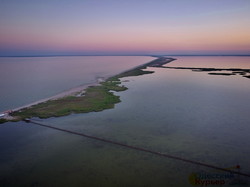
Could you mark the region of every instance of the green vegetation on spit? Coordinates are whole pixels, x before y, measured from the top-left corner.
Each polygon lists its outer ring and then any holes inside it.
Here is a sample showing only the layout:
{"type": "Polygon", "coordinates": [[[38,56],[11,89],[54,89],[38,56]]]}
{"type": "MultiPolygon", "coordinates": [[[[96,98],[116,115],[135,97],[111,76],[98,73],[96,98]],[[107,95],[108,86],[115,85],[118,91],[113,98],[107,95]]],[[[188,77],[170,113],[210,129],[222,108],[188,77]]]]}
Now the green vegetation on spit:
{"type": "Polygon", "coordinates": [[[145,74],[150,74],[155,72],[151,71],[146,71],[139,68],[135,68],[137,69],[133,69],[122,73],[118,75],[112,77],[107,80],[108,81],[119,81],[119,78],[126,77],[135,76],[139,76],[145,74]]]}
{"type": "Polygon", "coordinates": [[[136,76],[153,73],[153,71],[148,71],[142,70],[149,66],[154,67],[159,67],[175,59],[161,57],[153,61],[143,65],[119,74],[109,78],[105,81],[96,86],[91,86],[86,89],[84,95],[78,96],[69,96],[65,97],[55,100],[51,100],[26,108],[11,113],[11,117],[13,117],[13,120],[0,119],[0,123],[4,123],[8,121],[18,121],[22,120],[26,118],[37,117],[41,118],[58,117],[68,115],[72,113],[79,113],[96,112],[101,111],[107,109],[114,108],[115,104],[120,102],[120,97],[115,95],[112,91],[117,91],[115,92],[123,91],[127,89],[125,86],[121,86],[120,78],[132,76],[136,76]]]}
{"type": "Polygon", "coordinates": [[[7,120],[5,119],[0,119],[0,124],[7,122],[7,120]]]}
{"type": "Polygon", "coordinates": [[[16,117],[20,120],[25,118],[36,117],[43,118],[56,117],[68,115],[72,113],[84,113],[91,112],[95,111],[95,112],[114,107],[114,104],[120,102],[119,96],[115,96],[110,90],[119,91],[126,90],[126,88],[122,86],[118,86],[119,82],[114,82],[108,81],[103,83],[99,86],[93,86],[87,88],[84,96],[69,96],[61,98],[56,100],[52,100],[32,106],[32,107],[24,109],[11,114],[16,117]]]}

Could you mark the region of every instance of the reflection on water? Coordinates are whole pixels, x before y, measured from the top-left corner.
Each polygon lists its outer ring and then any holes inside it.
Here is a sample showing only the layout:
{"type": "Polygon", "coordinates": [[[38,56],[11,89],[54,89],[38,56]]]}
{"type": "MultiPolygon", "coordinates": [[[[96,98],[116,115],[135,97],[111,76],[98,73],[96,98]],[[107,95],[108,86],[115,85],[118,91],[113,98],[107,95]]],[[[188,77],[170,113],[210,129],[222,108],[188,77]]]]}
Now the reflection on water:
{"type": "MultiPolygon", "coordinates": [[[[121,96],[122,102],[116,105],[114,109],[107,110],[100,112],[74,115],[58,118],[52,118],[42,121],[47,124],[109,139],[124,143],[178,156],[227,168],[240,165],[242,172],[250,173],[250,141],[249,137],[250,127],[249,111],[250,107],[250,80],[240,77],[212,76],[185,70],[150,68],[156,73],[137,77],[123,78],[130,81],[122,83],[130,89],[116,94],[121,96]]],[[[1,183],[7,186],[16,186],[17,184],[25,186],[192,186],[188,178],[194,173],[220,174],[222,172],[210,169],[127,149],[64,133],[21,122],[16,123],[7,123],[0,126],[0,157],[1,165],[0,169],[1,183]]],[[[236,177],[226,180],[225,186],[230,186],[233,182],[237,182],[236,177]]],[[[248,179],[241,176],[243,183],[248,179]]],[[[206,57],[202,57],[201,60],[207,61],[206,57]]],[[[178,59],[171,64],[173,65],[178,62],[178,59]]],[[[236,59],[235,64],[242,58],[236,59]]],[[[183,64],[186,58],[182,57],[183,64]]],[[[241,186],[238,182],[236,186],[241,186]]]]}
{"type": "Polygon", "coordinates": [[[250,69],[250,60],[249,56],[205,56],[207,57],[199,56],[191,56],[187,57],[175,56],[177,57],[173,57],[179,59],[174,63],[168,64],[168,66],[173,67],[187,67],[206,68],[233,68],[250,69]]]}
{"type": "Polygon", "coordinates": [[[208,73],[209,75],[216,76],[241,76],[249,79],[250,77],[250,60],[249,56],[240,56],[226,57],[218,56],[220,57],[211,56],[204,58],[205,57],[195,56],[190,56],[188,57],[178,57],[178,59],[177,63],[173,63],[168,66],[166,66],[166,68],[171,69],[181,69],[190,70],[194,72],[203,73],[208,73]]]}

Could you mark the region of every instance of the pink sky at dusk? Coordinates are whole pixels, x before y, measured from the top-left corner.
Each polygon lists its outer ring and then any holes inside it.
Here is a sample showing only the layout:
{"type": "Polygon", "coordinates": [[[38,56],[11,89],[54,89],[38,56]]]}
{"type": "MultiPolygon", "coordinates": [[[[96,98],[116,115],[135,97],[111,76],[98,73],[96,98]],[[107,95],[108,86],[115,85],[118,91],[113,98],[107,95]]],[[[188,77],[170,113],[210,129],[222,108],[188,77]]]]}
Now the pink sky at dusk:
{"type": "Polygon", "coordinates": [[[137,54],[237,54],[250,54],[250,1],[243,0],[201,1],[196,0],[184,1],[165,1],[161,0],[151,1],[114,1],[110,0],[98,1],[41,1],[41,2],[25,0],[24,2],[12,0],[13,1],[0,1],[0,55],[14,55],[51,54],[55,53],[66,54],[137,54]]]}

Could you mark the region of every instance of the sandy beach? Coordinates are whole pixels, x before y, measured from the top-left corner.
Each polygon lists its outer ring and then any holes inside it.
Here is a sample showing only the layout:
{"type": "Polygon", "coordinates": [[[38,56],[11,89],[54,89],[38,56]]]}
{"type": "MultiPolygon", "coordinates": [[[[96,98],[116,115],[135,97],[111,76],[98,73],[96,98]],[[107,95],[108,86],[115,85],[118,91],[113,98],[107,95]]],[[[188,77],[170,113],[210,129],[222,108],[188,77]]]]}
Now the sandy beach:
{"type": "MultiPolygon", "coordinates": [[[[83,95],[86,89],[91,86],[96,86],[101,84],[99,83],[104,81],[109,77],[99,77],[101,78],[97,78],[96,82],[94,83],[82,85],[78,86],[62,92],[53,96],[39,100],[35,102],[30,103],[26,105],[22,106],[12,109],[8,110],[14,112],[19,111],[23,109],[28,108],[35,105],[46,102],[50,100],[56,100],[64,97],[71,96],[83,95]]],[[[4,111],[0,113],[2,114],[6,114],[1,118],[8,120],[13,120],[14,118],[5,111],[4,111]]]]}

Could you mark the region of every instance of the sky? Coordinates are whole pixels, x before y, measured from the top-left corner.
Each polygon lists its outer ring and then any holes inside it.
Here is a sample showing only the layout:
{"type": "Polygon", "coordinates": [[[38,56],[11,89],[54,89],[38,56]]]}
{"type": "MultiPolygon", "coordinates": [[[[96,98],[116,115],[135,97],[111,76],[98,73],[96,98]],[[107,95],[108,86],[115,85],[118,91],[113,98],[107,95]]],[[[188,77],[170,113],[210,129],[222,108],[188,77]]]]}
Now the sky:
{"type": "Polygon", "coordinates": [[[176,54],[186,54],[190,55],[197,54],[226,54],[231,55],[236,54],[240,55],[245,54],[250,54],[250,0],[0,0],[0,56],[44,55],[117,55],[176,54]]]}

